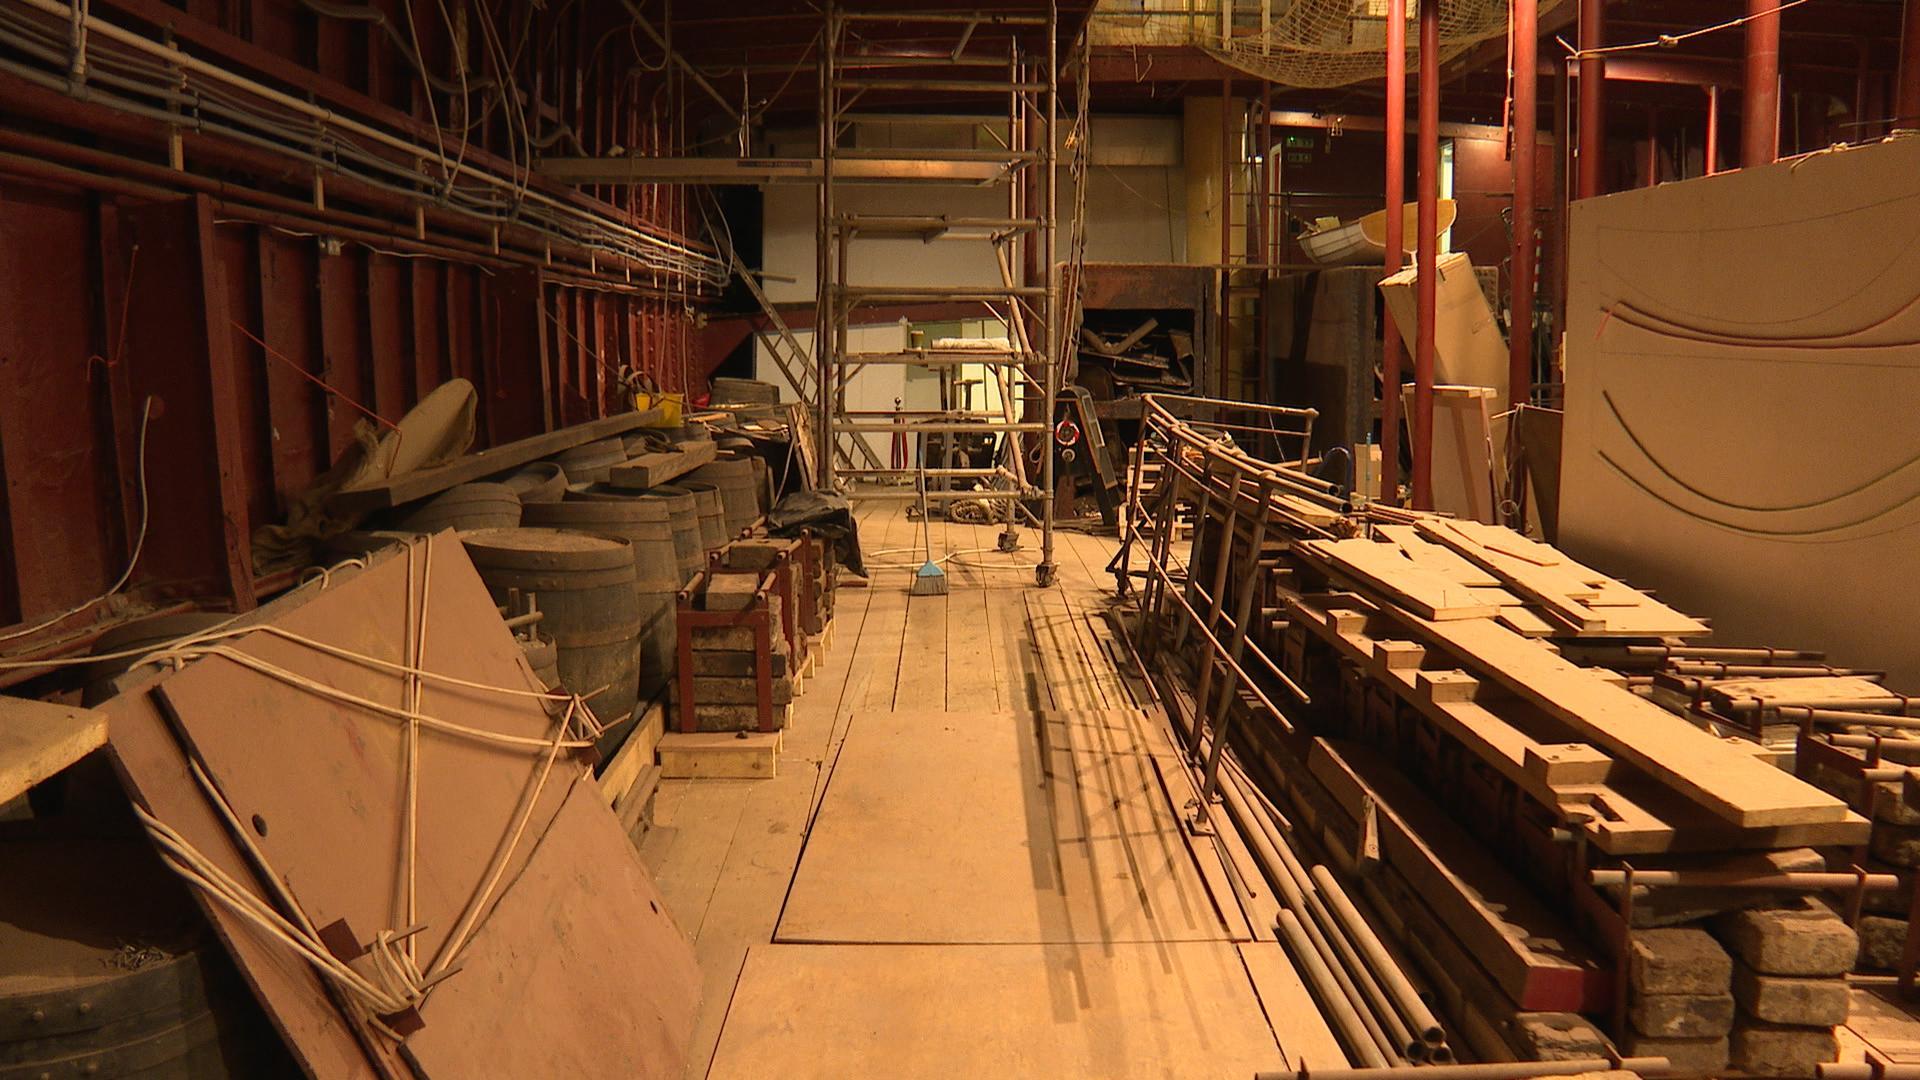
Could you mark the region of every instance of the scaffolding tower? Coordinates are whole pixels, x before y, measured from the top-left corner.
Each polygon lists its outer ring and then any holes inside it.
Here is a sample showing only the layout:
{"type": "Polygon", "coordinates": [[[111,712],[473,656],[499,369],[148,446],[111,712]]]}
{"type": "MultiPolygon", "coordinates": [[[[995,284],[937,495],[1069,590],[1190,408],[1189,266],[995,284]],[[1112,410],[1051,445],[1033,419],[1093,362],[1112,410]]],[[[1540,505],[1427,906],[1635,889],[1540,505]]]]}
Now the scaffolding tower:
{"type": "Polygon", "coordinates": [[[901,481],[920,481],[933,502],[997,502],[1010,537],[1020,516],[1038,524],[1043,541],[1035,578],[1042,587],[1054,581],[1055,467],[1052,434],[1064,352],[1059,270],[1056,264],[1056,132],[1059,114],[1058,12],[1050,1],[1044,14],[972,13],[948,11],[855,11],[829,2],[819,57],[819,154],[822,166],[817,209],[816,432],[821,487],[845,490],[853,499],[921,497],[901,481]],[[954,348],[909,340],[904,350],[852,351],[850,330],[864,309],[916,304],[976,304],[1008,328],[1004,347],[954,348]],[[985,245],[1001,278],[997,284],[920,285],[850,280],[851,253],[861,242],[887,239],[985,245]],[[911,118],[923,126],[957,122],[988,134],[989,146],[863,147],[853,138],[864,102],[902,93],[981,103],[978,116],[911,118]],[[924,191],[924,212],[874,214],[851,209],[841,190],[858,179],[849,164],[870,158],[918,159],[925,167],[887,181],[924,191]],[[865,371],[897,364],[919,369],[939,378],[938,409],[849,409],[848,386],[865,371]],[[863,442],[867,433],[892,434],[897,441],[938,434],[945,453],[941,468],[893,456],[883,465],[863,442]],[[1004,216],[961,216],[943,212],[955,185],[1004,187],[1004,216]],[[995,438],[999,450],[990,467],[952,467],[956,437],[983,434],[995,438]],[[981,371],[981,401],[961,384],[969,370],[981,371]],[[1003,102],[1004,122],[988,111],[1003,102]]]}

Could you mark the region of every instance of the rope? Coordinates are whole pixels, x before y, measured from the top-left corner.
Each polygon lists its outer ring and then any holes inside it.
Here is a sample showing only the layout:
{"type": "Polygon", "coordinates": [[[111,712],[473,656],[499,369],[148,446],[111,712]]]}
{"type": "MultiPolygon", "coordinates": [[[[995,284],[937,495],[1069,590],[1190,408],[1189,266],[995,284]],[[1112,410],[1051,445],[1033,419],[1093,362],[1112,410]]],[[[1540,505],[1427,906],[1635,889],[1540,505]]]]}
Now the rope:
{"type": "MultiPolygon", "coordinates": [[[[406,635],[402,645],[406,663],[398,664],[319,642],[271,626],[222,628],[181,639],[152,657],[177,666],[208,656],[218,656],[307,692],[402,722],[405,793],[400,882],[404,929],[377,931],[367,948],[365,974],[335,956],[240,821],[237,814],[199,762],[189,762],[192,773],[283,909],[278,911],[255,892],[230,876],[177,832],[146,809],[136,806],[136,813],[171,869],[207,896],[299,955],[358,1007],[366,1009],[371,1027],[399,1039],[378,1017],[419,1009],[434,986],[461,970],[458,960],[521,843],[561,750],[591,745],[602,729],[582,695],[541,693],[487,685],[431,672],[425,668],[426,620],[431,594],[431,544],[412,543],[406,551],[406,635]],[[460,737],[503,745],[540,749],[541,759],[516,808],[512,825],[496,846],[482,880],[429,967],[424,972],[417,961],[416,940],[422,929],[417,910],[418,797],[421,766],[419,734],[422,727],[460,737]],[[423,711],[424,686],[429,679],[508,695],[567,701],[547,738],[533,738],[484,730],[438,718],[423,711]],[[363,698],[285,669],[226,644],[207,643],[258,629],[322,652],[402,676],[402,704],[397,707],[363,698]]],[[[318,578],[326,588],[331,571],[323,570],[318,578]]]]}

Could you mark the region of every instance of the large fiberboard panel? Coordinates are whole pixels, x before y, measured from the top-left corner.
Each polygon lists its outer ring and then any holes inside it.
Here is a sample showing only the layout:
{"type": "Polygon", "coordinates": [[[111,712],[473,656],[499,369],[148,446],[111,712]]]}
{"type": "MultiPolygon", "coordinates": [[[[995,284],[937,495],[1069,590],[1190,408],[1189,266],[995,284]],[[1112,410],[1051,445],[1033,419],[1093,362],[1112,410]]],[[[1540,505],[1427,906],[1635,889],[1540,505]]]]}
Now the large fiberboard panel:
{"type": "MultiPolygon", "coordinates": [[[[1280,1068],[1283,1058],[1235,945],[1224,941],[1117,945],[765,945],[751,949],[733,996],[709,1078],[716,1080],[777,1076],[790,1079],[878,1076],[907,1080],[961,1077],[1245,1078],[1257,1070],[1280,1068]]],[[[1321,1030],[1298,1039],[1294,1055],[1337,1053],[1321,1030]]],[[[1309,1062],[1344,1068],[1344,1057],[1309,1062]]]]}
{"type": "Polygon", "coordinates": [[[1717,641],[1824,649],[1841,665],[1888,669],[1895,687],[1920,687],[1920,651],[1910,627],[1920,583],[1920,431],[1912,416],[1920,395],[1920,139],[1910,138],[1574,203],[1571,211],[1561,545],[1577,557],[1714,620],[1717,641]]]}
{"type": "Polygon", "coordinates": [[[1222,940],[1231,938],[1162,785],[1156,756],[1087,719],[1031,722],[1004,714],[920,711],[855,714],[800,862],[774,939],[787,943],[1035,943],[1222,940]]]}

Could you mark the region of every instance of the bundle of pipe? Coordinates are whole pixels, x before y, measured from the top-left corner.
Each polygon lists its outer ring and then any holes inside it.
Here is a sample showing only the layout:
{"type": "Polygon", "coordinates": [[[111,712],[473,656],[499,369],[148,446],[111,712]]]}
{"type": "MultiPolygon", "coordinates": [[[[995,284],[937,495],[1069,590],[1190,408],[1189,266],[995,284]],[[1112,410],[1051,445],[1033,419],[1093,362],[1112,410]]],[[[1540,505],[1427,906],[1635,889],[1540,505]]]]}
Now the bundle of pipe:
{"type": "MultiPolygon", "coordinates": [[[[1369,1069],[1428,1063],[1444,1064],[1455,1060],[1443,1029],[1401,967],[1334,876],[1322,865],[1307,866],[1292,839],[1290,827],[1249,781],[1229,753],[1218,775],[1218,789],[1232,820],[1282,904],[1275,929],[1356,1064],[1369,1069]]],[[[1176,727],[1184,727],[1177,708],[1172,710],[1176,727]]]]}

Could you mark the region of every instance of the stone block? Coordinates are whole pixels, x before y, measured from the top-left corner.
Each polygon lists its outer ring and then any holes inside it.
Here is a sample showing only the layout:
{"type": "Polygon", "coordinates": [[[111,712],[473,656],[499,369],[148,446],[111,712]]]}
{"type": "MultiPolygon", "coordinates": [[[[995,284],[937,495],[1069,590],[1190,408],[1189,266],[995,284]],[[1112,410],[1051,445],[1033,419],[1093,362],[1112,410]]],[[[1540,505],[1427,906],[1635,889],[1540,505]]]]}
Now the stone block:
{"type": "Polygon", "coordinates": [[[1729,1042],[1729,1061],[1734,1067],[1754,1076],[1812,1077],[1818,1063],[1835,1061],[1838,1057],[1838,1043],[1832,1027],[1806,1027],[1744,1022],[1735,1028],[1729,1042]]]}
{"type": "MultiPolygon", "coordinates": [[[[755,653],[746,650],[730,651],[697,649],[692,652],[692,670],[696,676],[752,677],[756,674],[755,653]]],[[[781,653],[774,653],[770,658],[771,673],[776,678],[786,676],[788,667],[788,657],[781,653]]]]}
{"type": "Polygon", "coordinates": [[[703,597],[705,609],[713,611],[730,611],[743,610],[752,606],[757,594],[760,582],[758,575],[738,573],[720,573],[710,575],[703,597]]]}
{"type": "Polygon", "coordinates": [[[1629,1003],[1629,1019],[1637,1031],[1646,1036],[1682,1038],[1716,1038],[1726,1036],[1733,1026],[1735,1007],[1731,994],[1722,993],[1715,995],[1675,994],[1635,995],[1629,1003]]]}
{"type": "Polygon", "coordinates": [[[1896,971],[1902,958],[1909,920],[1875,915],[1863,915],[1856,926],[1860,945],[1857,958],[1857,965],[1860,970],[1896,971]]]}
{"type": "Polygon", "coordinates": [[[1873,828],[1870,840],[1870,851],[1877,858],[1900,867],[1920,867],[1920,827],[1903,826],[1887,824],[1878,824],[1873,828]]]}
{"type": "Polygon", "coordinates": [[[1845,978],[1819,978],[1767,975],[1756,972],[1744,963],[1736,962],[1732,984],[1733,996],[1745,1016],[1768,1023],[1829,1027],[1845,1023],[1849,1012],[1850,992],[1845,978]]]}
{"type": "MultiPolygon", "coordinates": [[[[1635,886],[1632,919],[1634,928],[1672,927],[1697,922],[1729,911],[1791,904],[1798,894],[1761,890],[1678,887],[1651,888],[1635,886]]],[[[1694,868],[1755,874],[1827,870],[1826,859],[1811,847],[1721,855],[1689,861],[1674,860],[1675,869],[1694,868]]],[[[1602,891],[1617,906],[1625,886],[1608,886],[1602,891]]]]}
{"type": "Polygon", "coordinates": [[[1669,1058],[1672,1070],[1665,1075],[1671,1077],[1702,1077],[1715,1076],[1724,1071],[1729,1061],[1729,1039],[1725,1037],[1706,1039],[1667,1038],[1647,1036],[1630,1031],[1624,1041],[1623,1054],[1627,1056],[1659,1056],[1669,1058]]]}
{"type": "Polygon", "coordinates": [[[1720,944],[1706,931],[1691,927],[1644,929],[1633,934],[1630,979],[1632,991],[1638,995],[1673,994],[1717,994],[1726,992],[1731,978],[1731,960],[1720,944]]]}
{"type": "Polygon", "coordinates": [[[1605,1035],[1592,1023],[1578,1014],[1563,1012],[1521,1012],[1514,1015],[1512,1026],[1512,1041],[1525,1059],[1544,1061],[1576,1060],[1605,1057],[1611,1045],[1605,1035]]]}
{"type": "MultiPolygon", "coordinates": [[[[692,683],[695,705],[718,704],[753,704],[759,700],[757,679],[749,678],[696,676],[692,683]]],[[[792,679],[781,678],[770,680],[771,701],[776,704],[787,704],[794,699],[795,688],[792,679]]]]}
{"type": "Polygon", "coordinates": [[[1775,908],[1735,912],[1716,918],[1710,925],[1729,950],[1761,974],[1804,976],[1836,976],[1851,970],[1860,949],[1856,933],[1833,912],[1822,906],[1805,904],[1795,908],[1775,908]]]}

